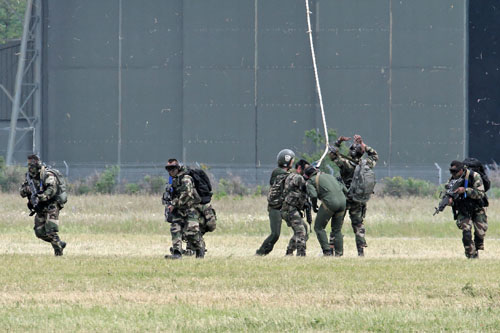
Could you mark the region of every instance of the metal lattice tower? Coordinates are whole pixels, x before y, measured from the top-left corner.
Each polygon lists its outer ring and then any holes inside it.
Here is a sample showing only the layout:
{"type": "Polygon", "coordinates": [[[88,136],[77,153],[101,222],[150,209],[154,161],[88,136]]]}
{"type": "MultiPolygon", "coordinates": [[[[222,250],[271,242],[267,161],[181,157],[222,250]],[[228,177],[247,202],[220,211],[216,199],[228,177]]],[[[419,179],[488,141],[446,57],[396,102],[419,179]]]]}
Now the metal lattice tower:
{"type": "Polygon", "coordinates": [[[42,26],[41,22],[42,14],[42,0],[27,0],[26,8],[23,25],[23,32],[16,75],[15,88],[13,96],[9,94],[7,90],[3,89],[12,102],[12,110],[10,122],[10,129],[7,152],[6,162],[9,166],[13,164],[13,156],[17,145],[28,133],[32,133],[33,153],[41,154],[41,62],[42,40],[42,26]],[[31,99],[33,107],[32,116],[23,109],[31,99]],[[18,129],[17,123],[21,118],[27,125],[18,129]],[[26,75],[32,68],[34,76],[30,77],[26,75]],[[16,131],[23,132],[16,141],[16,131]]]}

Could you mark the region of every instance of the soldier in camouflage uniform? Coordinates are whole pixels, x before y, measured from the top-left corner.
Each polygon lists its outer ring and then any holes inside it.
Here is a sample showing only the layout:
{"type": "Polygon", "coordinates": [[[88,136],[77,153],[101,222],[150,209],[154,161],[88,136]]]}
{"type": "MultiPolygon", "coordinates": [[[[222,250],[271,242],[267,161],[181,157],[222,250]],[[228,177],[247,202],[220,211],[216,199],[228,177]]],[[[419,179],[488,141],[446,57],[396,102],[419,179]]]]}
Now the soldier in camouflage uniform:
{"type": "Polygon", "coordinates": [[[64,248],[66,247],[66,242],[61,241],[58,235],[58,223],[59,211],[63,208],[66,201],[60,199],[60,183],[56,175],[44,166],[37,155],[30,155],[28,158],[28,171],[25,182],[20,186],[20,194],[22,198],[26,197],[31,198],[32,194],[29,183],[28,178],[31,179],[37,192],[35,197],[39,200],[36,208],[29,201],[28,205],[32,211],[32,214],[36,212],[34,220],[34,231],[36,236],[44,241],[51,243],[55,256],[62,256],[64,248]]]}
{"type": "Polygon", "coordinates": [[[488,228],[487,219],[485,208],[487,200],[482,179],[479,173],[465,168],[463,163],[455,160],[451,162],[450,169],[451,176],[450,180],[455,179],[464,178],[464,186],[458,188],[455,192],[459,194],[458,198],[454,200],[450,197],[449,202],[452,207],[455,220],[458,228],[462,230],[464,248],[466,257],[472,259],[478,258],[478,250],[484,250],[484,240],[486,232],[488,228]],[[472,238],[472,229],[474,226],[474,241],[472,238]]]}
{"type": "Polygon", "coordinates": [[[166,168],[169,174],[172,178],[172,185],[171,200],[170,204],[167,208],[172,215],[171,229],[173,254],[164,256],[168,259],[180,259],[182,256],[182,235],[184,234],[189,247],[195,251],[197,258],[203,258],[205,254],[204,243],[201,235],[199,223],[200,215],[199,210],[201,200],[195,188],[193,179],[186,172],[186,168],[180,165],[176,159],[169,159],[166,168]]]}
{"type": "Polygon", "coordinates": [[[287,257],[293,255],[294,250],[297,249],[297,256],[306,256],[306,243],[308,238],[307,227],[302,218],[305,207],[307,203],[307,197],[306,182],[302,175],[304,171],[304,166],[309,165],[305,160],[301,160],[296,165],[296,170],[288,175],[284,183],[283,197],[284,197],[281,213],[282,218],[286,221],[287,225],[293,229],[294,233],[289,242],[286,253],[287,257]]]}
{"type": "Polygon", "coordinates": [[[330,174],[323,173],[311,166],[304,171],[304,177],[307,182],[307,193],[311,199],[313,211],[317,213],[314,223],[314,229],[323,252],[324,256],[332,256],[335,252],[335,256],[343,256],[343,238],[342,231],[343,219],[345,214],[346,202],[345,192],[347,191],[345,187],[330,174]],[[325,229],[331,218],[331,241],[329,242],[326,234],[325,229]],[[322,201],[321,205],[318,209],[317,202],[318,199],[322,201]]]}
{"type": "MultiPolygon", "coordinates": [[[[339,152],[342,142],[352,139],[341,135],[330,149],[330,158],[339,168],[341,177],[347,189],[349,190],[354,174],[356,166],[360,163],[363,156],[366,152],[367,157],[366,158],[367,165],[371,168],[373,168],[378,160],[378,153],[373,149],[365,144],[360,135],[354,135],[354,142],[349,149],[350,159],[340,156],[339,152]]],[[[359,256],[364,256],[364,249],[367,245],[365,238],[365,228],[363,222],[367,208],[366,203],[355,202],[348,194],[347,199],[347,205],[345,213],[349,212],[352,228],[355,235],[355,239],[358,253],[359,256]]]]}
{"type": "MultiPolygon", "coordinates": [[[[276,205],[268,202],[268,217],[269,215],[271,233],[264,241],[260,247],[256,252],[256,255],[260,256],[264,256],[268,254],[272,251],[275,244],[279,239],[281,230],[282,218],[280,210],[281,208],[281,204],[276,205]]],[[[293,160],[295,156],[294,152],[288,149],[284,149],[279,152],[277,156],[277,161],[278,167],[273,170],[270,179],[269,185],[272,186],[279,179],[288,175],[290,169],[293,164],[293,160]]]]}

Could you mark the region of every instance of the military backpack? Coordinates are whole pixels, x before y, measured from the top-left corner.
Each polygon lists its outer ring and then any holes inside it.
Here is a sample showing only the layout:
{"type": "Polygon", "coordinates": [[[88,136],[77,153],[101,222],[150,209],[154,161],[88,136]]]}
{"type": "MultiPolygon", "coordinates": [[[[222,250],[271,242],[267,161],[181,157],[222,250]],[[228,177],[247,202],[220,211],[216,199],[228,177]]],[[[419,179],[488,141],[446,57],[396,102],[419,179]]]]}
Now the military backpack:
{"type": "Polygon", "coordinates": [[[199,196],[201,200],[201,204],[206,204],[210,203],[212,195],[212,188],[210,180],[207,174],[203,170],[199,169],[188,169],[186,173],[193,179],[194,185],[199,196]]]}
{"type": "Polygon", "coordinates": [[[67,183],[66,179],[59,170],[46,166],[45,168],[45,172],[54,175],[57,180],[57,188],[58,186],[57,192],[54,198],[59,203],[62,208],[67,201],[67,183]]]}
{"type": "Polygon", "coordinates": [[[347,196],[356,202],[362,203],[366,203],[370,198],[371,194],[373,194],[376,182],[375,174],[374,172],[367,163],[365,159],[362,159],[355,169],[352,181],[347,196]]]}
{"type": "Polygon", "coordinates": [[[281,209],[283,203],[284,197],[284,187],[285,181],[289,174],[290,173],[283,173],[285,174],[280,174],[276,176],[275,182],[271,185],[267,198],[269,208],[277,209],[281,209]]]}
{"type": "Polygon", "coordinates": [[[491,183],[483,165],[478,159],[474,158],[466,158],[463,162],[467,167],[469,169],[473,171],[478,173],[481,177],[484,187],[486,193],[490,188],[491,186],[491,183]]]}

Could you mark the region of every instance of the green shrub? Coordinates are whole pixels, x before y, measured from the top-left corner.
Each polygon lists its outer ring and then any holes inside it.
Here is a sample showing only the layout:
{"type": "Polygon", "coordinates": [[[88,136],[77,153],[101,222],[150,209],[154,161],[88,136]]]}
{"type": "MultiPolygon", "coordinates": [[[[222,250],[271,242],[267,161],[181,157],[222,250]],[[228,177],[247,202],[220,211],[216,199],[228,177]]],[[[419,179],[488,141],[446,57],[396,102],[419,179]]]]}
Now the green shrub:
{"type": "Polygon", "coordinates": [[[128,194],[136,194],[140,193],[141,189],[141,188],[138,184],[134,183],[129,183],[125,185],[125,192],[128,194]]]}
{"type": "Polygon", "coordinates": [[[424,197],[425,196],[432,196],[437,194],[435,193],[439,193],[440,187],[430,182],[424,180],[412,178],[405,179],[399,176],[394,177],[387,177],[382,180],[383,186],[381,193],[383,195],[399,197],[414,196],[424,197]]]}
{"type": "Polygon", "coordinates": [[[143,186],[147,193],[152,194],[158,194],[163,192],[166,184],[166,181],[164,177],[160,176],[154,176],[146,175],[143,180],[144,184],[143,186]]]}
{"type": "Polygon", "coordinates": [[[229,179],[221,178],[218,183],[216,193],[219,192],[224,193],[227,195],[234,195],[243,196],[247,195],[251,193],[251,191],[241,180],[241,178],[237,177],[232,177],[229,179]]]}
{"type": "MultiPolygon", "coordinates": [[[[306,130],[304,136],[303,143],[309,146],[308,152],[297,152],[297,156],[306,160],[310,162],[318,161],[321,157],[324,152],[325,146],[325,138],[317,129],[306,130]]],[[[329,167],[333,169],[338,173],[338,167],[330,159],[327,154],[323,160],[320,169],[325,172],[330,172],[329,167]]],[[[328,137],[330,145],[334,143],[337,138],[337,134],[336,130],[328,129],[328,137]]],[[[343,154],[347,154],[347,149],[344,144],[341,147],[341,151],[343,154]]]]}
{"type": "Polygon", "coordinates": [[[102,173],[98,175],[98,179],[94,187],[97,193],[105,194],[109,194],[113,192],[116,186],[118,173],[120,168],[117,166],[106,167],[106,168],[102,173]]]}
{"type": "Polygon", "coordinates": [[[25,180],[25,175],[27,171],[27,168],[19,166],[6,166],[5,161],[3,156],[0,156],[0,187],[1,191],[6,192],[13,192],[18,190],[20,186],[25,180]]]}

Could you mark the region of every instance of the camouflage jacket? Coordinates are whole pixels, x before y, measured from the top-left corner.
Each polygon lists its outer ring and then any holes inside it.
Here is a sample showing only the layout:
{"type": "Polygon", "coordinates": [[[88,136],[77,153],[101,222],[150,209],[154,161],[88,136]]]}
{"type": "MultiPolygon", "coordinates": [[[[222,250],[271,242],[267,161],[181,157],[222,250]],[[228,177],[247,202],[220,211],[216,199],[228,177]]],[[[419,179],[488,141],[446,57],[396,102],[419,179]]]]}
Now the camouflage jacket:
{"type": "MultiPolygon", "coordinates": [[[[486,196],[482,179],[479,173],[475,172],[471,170],[467,170],[469,173],[467,186],[464,194],[459,195],[458,199],[454,200],[452,206],[454,210],[461,211],[469,211],[474,209],[483,207],[483,200],[486,196]]],[[[450,178],[448,182],[449,182],[453,179],[450,178]]],[[[467,178],[467,172],[465,176],[467,178]]]]}
{"type": "Polygon", "coordinates": [[[177,176],[172,178],[172,199],[171,203],[174,209],[183,210],[187,210],[194,207],[199,204],[200,204],[201,200],[196,190],[192,177],[186,174],[186,167],[181,167],[177,176]]]}
{"type": "Polygon", "coordinates": [[[307,198],[306,182],[304,178],[299,174],[293,171],[285,180],[284,187],[284,202],[283,207],[290,206],[296,207],[297,209],[302,210],[307,198]]]}
{"type": "MultiPolygon", "coordinates": [[[[359,164],[359,160],[354,162],[338,155],[332,160],[339,168],[340,174],[343,181],[347,188],[349,188],[353,178],[355,169],[358,164],[359,164]]],[[[376,151],[372,148],[366,145],[365,147],[366,161],[367,165],[371,168],[374,168],[378,159],[378,155],[376,151]]],[[[336,147],[340,148],[341,143],[337,142],[333,143],[336,147]]]]}
{"type": "MultiPolygon", "coordinates": [[[[33,182],[39,193],[38,197],[40,201],[49,203],[55,201],[55,197],[58,191],[58,182],[56,176],[51,172],[46,171],[44,166],[40,171],[39,177],[32,178],[33,182]]],[[[21,197],[26,197],[32,194],[31,193],[28,183],[27,178],[20,188],[20,193],[21,197]]]]}

